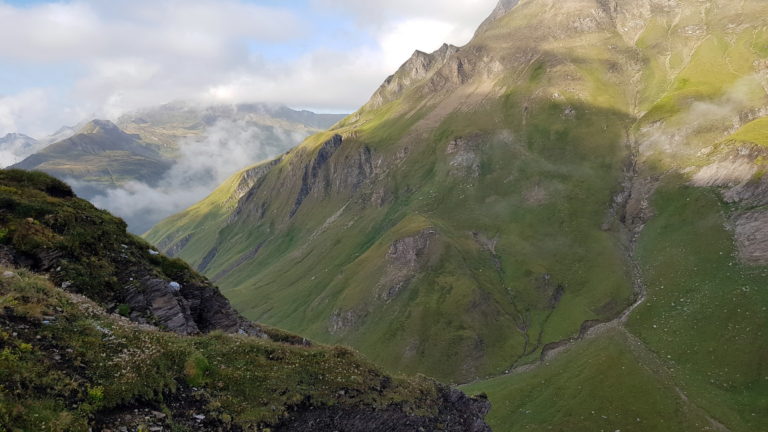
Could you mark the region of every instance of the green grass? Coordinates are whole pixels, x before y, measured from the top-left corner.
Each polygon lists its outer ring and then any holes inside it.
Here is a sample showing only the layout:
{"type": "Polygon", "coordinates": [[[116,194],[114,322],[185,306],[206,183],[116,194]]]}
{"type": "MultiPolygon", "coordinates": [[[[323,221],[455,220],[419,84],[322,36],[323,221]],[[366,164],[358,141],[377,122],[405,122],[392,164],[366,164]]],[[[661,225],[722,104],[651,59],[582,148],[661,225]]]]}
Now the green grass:
{"type": "Polygon", "coordinates": [[[744,143],[750,143],[762,146],[768,146],[768,117],[764,117],[753,121],[743,126],[728,138],[729,141],[734,141],[744,143]]]}
{"type": "MultiPolygon", "coordinates": [[[[693,125],[698,109],[724,109],[734,114],[766,104],[754,75],[754,60],[760,55],[766,32],[730,28],[732,9],[722,7],[702,16],[699,2],[682,1],[680,15],[655,11],[640,35],[610,26],[582,32],[553,26],[536,2],[523,2],[518,9],[478,36],[463,52],[479,64],[496,59],[505,69],[496,82],[486,83],[483,74],[445,99],[438,80],[406,91],[404,97],[375,110],[362,110],[336,126],[346,141],[319,174],[315,188],[295,217],[288,217],[306,172],[328,134],[317,135],[285,157],[250,196],[242,217],[228,222],[224,196],[212,199],[147,233],[154,242],[193,236],[181,256],[197,265],[215,246],[219,251],[206,273],[217,276],[226,294],[246,316],[329,342],[349,344],[392,371],[421,372],[449,381],[464,382],[534,360],[542,345],[573,336],[585,320],[610,320],[630,303],[631,287],[622,234],[602,229],[615,195],[620,190],[632,143],[640,146],[647,170],[689,167],[704,162],[698,151],[722,140],[732,121],[727,116],[693,125]],[[419,232],[429,226],[439,233],[411,283],[390,301],[381,301],[381,282],[390,271],[386,255],[393,241],[419,232]],[[345,182],[355,174],[365,147],[371,148],[377,181],[354,188],[345,182]],[[457,169],[446,149],[457,138],[470,143],[472,167],[457,169]],[[333,333],[329,330],[334,313],[352,317],[349,327],[333,333]],[[549,306],[553,288],[541,282],[547,278],[565,290],[555,309],[549,306]],[[497,240],[495,257],[474,240],[474,233],[497,240]],[[705,24],[710,34],[702,38],[686,34],[688,26],[705,24]],[[466,99],[449,110],[445,107],[465,95],[466,99]],[[258,255],[244,260],[260,244],[258,255]]],[[[749,24],[766,6],[748,1],[750,13],[738,18],[749,24]]]]}
{"type": "Polygon", "coordinates": [[[0,281],[0,428],[7,430],[87,431],[93,418],[115,410],[131,410],[136,406],[148,406],[170,414],[169,423],[184,419],[172,417],[183,414],[170,409],[172,402],[193,392],[193,399],[202,404],[197,410],[213,420],[252,430],[278,423],[293,406],[306,405],[314,407],[371,408],[395,406],[413,415],[436,415],[438,390],[434,382],[421,378],[407,380],[386,376],[350,350],[343,348],[291,346],[244,336],[217,334],[188,337],[139,328],[109,316],[88,300],[72,298],[47,280],[23,270],[2,268],[16,273],[0,281]]]}
{"type": "Polygon", "coordinates": [[[768,296],[763,288],[768,282],[768,271],[763,266],[746,266],[737,256],[732,235],[725,227],[727,208],[719,202],[715,191],[684,186],[676,180],[670,180],[660,188],[653,202],[657,215],[646,228],[641,239],[639,253],[648,288],[648,301],[636,311],[629,323],[630,330],[646,342],[650,348],[674,365],[675,375],[692,399],[733,430],[763,430],[768,428],[768,364],[768,332],[768,296]]]}
{"type": "Polygon", "coordinates": [[[470,393],[485,392],[493,406],[487,420],[495,432],[542,431],[548,430],[568,432],[614,431],[618,430],[632,432],[701,431],[710,425],[700,410],[679,396],[674,384],[664,373],[665,367],[652,356],[632,344],[620,330],[613,330],[608,333],[582,343],[532,371],[471,384],[461,389],[470,393]]]}
{"type": "MultiPolygon", "coordinates": [[[[300,211],[292,222],[283,217],[293,194],[273,195],[271,184],[283,191],[298,187],[294,178],[280,185],[282,173],[305,161],[308,153],[302,149],[274,168],[250,203],[252,209],[266,202],[268,218],[256,225],[247,218],[224,227],[224,193],[217,193],[188,212],[166,222],[148,234],[149,240],[160,241],[171,232],[176,239],[192,233],[193,237],[181,256],[196,264],[216,244],[220,251],[207,271],[211,277],[230,267],[257,244],[265,244],[256,257],[218,280],[228,297],[250,318],[298,332],[321,341],[350,344],[395,372],[423,372],[443,379],[462,381],[504,370],[544,345],[576,333],[583,320],[611,318],[627,303],[631,289],[626,278],[620,249],[612,234],[604,232],[593,221],[602,219],[618,178],[625,150],[621,141],[628,120],[622,114],[574,103],[576,119],[562,122],[566,104],[537,101],[531,105],[527,125],[517,116],[524,96],[513,93],[474,112],[449,115],[429,139],[412,148],[408,164],[395,168],[388,178],[392,202],[380,209],[339,196],[308,200],[311,211],[300,211]],[[387,271],[386,254],[391,242],[419,231],[432,226],[440,232],[427,267],[402,294],[388,304],[378,300],[379,282],[387,271]],[[457,136],[475,141],[480,175],[476,180],[451,174],[446,147],[457,136]],[[560,306],[553,312],[547,307],[549,294],[540,292],[536,282],[545,272],[567,287],[560,306]],[[473,230],[499,237],[498,251],[503,273],[497,272],[492,257],[471,238],[473,230]],[[328,331],[330,316],[339,311],[365,316],[348,331],[332,334],[328,331]],[[546,203],[527,205],[520,193],[540,184],[547,189],[546,203]],[[524,131],[519,138],[496,134],[501,127],[524,131]],[[323,232],[319,229],[346,204],[345,211],[323,232]],[[528,344],[517,326],[528,321],[528,344]],[[594,127],[606,131],[598,140],[590,132],[594,127]],[[504,329],[491,335],[487,328],[504,329]],[[377,342],[383,339],[391,342],[385,346],[377,342]]],[[[403,135],[410,126],[409,120],[399,124],[386,121],[365,128],[339,150],[338,160],[354,157],[361,145],[403,135]]]]}
{"type": "Polygon", "coordinates": [[[704,413],[734,431],[765,430],[768,424],[768,377],[765,360],[768,356],[766,340],[768,297],[762,288],[768,281],[767,268],[746,266],[736,256],[732,235],[725,227],[725,216],[730,209],[720,203],[716,191],[685,186],[683,180],[673,177],[665,180],[652,200],[655,215],[640,237],[639,256],[648,290],[648,300],[632,314],[627,328],[639,337],[640,343],[618,331],[583,342],[533,371],[477,383],[464,387],[467,392],[486,392],[494,406],[488,421],[496,431],[551,430],[585,431],[600,430],[644,431],[701,430],[711,426],[704,413]],[[686,395],[686,400],[680,397],[678,389],[686,395]]]}

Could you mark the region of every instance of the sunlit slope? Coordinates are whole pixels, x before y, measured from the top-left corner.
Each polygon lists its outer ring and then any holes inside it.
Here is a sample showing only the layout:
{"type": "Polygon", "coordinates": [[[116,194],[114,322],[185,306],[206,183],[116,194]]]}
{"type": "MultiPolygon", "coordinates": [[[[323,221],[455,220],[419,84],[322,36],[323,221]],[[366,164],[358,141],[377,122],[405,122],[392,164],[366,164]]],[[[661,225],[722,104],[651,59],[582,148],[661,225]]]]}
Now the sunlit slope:
{"type": "Polygon", "coordinates": [[[614,319],[636,299],[632,235],[650,215],[646,210],[659,177],[670,170],[692,176],[715,160],[724,141],[740,127],[764,115],[768,35],[760,17],[768,16],[768,4],[752,0],[738,3],[707,1],[568,1],[527,0],[481,30],[470,44],[447,56],[445,48],[429,57],[418,54],[387,82],[367,106],[326,133],[317,135],[273,164],[235,203],[225,192],[150,230],[148,239],[190,261],[214,279],[245,315],[326,341],[348,343],[393,370],[420,371],[446,380],[465,381],[494,374],[537,359],[545,345],[577,335],[583,323],[614,319]],[[398,77],[408,77],[410,87],[391,89],[398,77]]]}

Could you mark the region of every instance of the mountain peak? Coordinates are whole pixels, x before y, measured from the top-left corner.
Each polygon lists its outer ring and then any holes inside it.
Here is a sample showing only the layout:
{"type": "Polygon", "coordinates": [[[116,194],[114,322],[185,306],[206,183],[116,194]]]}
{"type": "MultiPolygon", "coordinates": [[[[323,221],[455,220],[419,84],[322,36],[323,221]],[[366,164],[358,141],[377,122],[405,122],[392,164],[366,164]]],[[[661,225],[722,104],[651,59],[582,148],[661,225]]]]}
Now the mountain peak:
{"type": "Polygon", "coordinates": [[[94,119],[83,126],[78,132],[78,134],[105,134],[103,135],[126,134],[120,128],[111,121],[107,120],[94,119]]]}
{"type": "Polygon", "coordinates": [[[492,23],[504,16],[518,4],[520,0],[500,0],[499,2],[489,17],[482,23],[478,29],[478,33],[484,30],[492,23]]]}
{"type": "Polygon", "coordinates": [[[439,49],[431,53],[426,53],[417,49],[410,58],[400,67],[396,73],[388,77],[372,97],[368,106],[375,108],[379,107],[397,98],[414,85],[430,76],[442,66],[445,64],[449,57],[459,51],[460,48],[450,44],[444,43],[439,49]]]}
{"type": "Polygon", "coordinates": [[[0,141],[23,140],[28,141],[35,141],[34,138],[28,136],[24,134],[18,133],[8,133],[2,138],[0,138],[0,141]]]}

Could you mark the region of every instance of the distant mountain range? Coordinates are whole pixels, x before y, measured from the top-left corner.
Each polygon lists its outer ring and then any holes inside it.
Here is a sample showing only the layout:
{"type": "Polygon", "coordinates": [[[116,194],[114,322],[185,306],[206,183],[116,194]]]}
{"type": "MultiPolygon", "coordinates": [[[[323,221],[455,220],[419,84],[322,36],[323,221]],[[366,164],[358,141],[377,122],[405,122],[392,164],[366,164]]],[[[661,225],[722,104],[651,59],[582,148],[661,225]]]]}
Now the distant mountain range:
{"type": "MultiPolygon", "coordinates": [[[[9,135],[0,142],[0,149],[6,149],[12,155],[35,153],[12,165],[12,168],[42,171],[71,182],[79,195],[120,213],[118,208],[111,208],[113,191],[135,184],[151,188],[162,188],[184,192],[185,187],[198,190],[201,198],[225,177],[249,164],[273,157],[293,147],[310,134],[326,129],[344,116],[331,114],[317,114],[307,111],[296,111],[283,106],[256,104],[229,106],[201,107],[183,103],[174,103],[125,115],[115,123],[105,120],[93,120],[74,128],[64,128],[42,143],[22,135],[9,135]],[[210,156],[218,156],[236,161],[239,165],[228,167],[209,167],[218,160],[210,156]],[[176,184],[169,176],[179,177],[178,171],[186,171],[191,178],[187,185],[176,184]],[[233,152],[237,154],[216,154],[220,146],[222,153],[233,152]],[[214,174],[208,172],[214,168],[218,172],[214,174]],[[180,164],[174,172],[170,170],[180,164]]],[[[134,232],[142,232],[173,211],[160,208],[151,213],[123,214],[134,232]]]]}

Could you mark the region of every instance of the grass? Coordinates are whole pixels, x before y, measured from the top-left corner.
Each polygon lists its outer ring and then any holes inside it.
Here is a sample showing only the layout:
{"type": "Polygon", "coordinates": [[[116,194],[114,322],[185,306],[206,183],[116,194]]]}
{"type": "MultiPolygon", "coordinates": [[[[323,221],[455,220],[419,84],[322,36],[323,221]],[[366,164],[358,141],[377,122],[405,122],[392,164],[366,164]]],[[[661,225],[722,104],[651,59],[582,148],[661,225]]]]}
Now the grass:
{"type": "MultiPolygon", "coordinates": [[[[624,149],[621,139],[627,119],[618,113],[572,103],[578,116],[571,122],[561,122],[566,105],[542,101],[532,105],[527,125],[516,115],[524,97],[513,93],[475,113],[451,114],[428,140],[412,148],[408,164],[392,170],[389,191],[393,201],[382,209],[346,201],[345,195],[310,199],[311,212],[300,212],[292,222],[284,218],[296,180],[280,184],[281,173],[307,161],[307,153],[301,149],[274,168],[248,206],[252,209],[266,203],[269,216],[256,226],[247,219],[224,226],[226,193],[217,194],[149,233],[148,238],[159,242],[171,232],[176,239],[192,233],[193,237],[181,256],[197,264],[216,244],[220,251],[206,273],[216,275],[230,267],[256,245],[265,244],[256,257],[218,280],[231,300],[250,318],[298,332],[324,342],[350,344],[395,372],[424,373],[457,382],[504,370],[544,344],[573,335],[584,320],[611,318],[628,300],[631,289],[625,277],[620,248],[613,237],[591,221],[602,219],[620,172],[624,149]],[[378,282],[389,271],[384,258],[391,242],[432,226],[440,232],[429,266],[399,298],[385,304],[377,300],[378,282]],[[457,136],[476,142],[480,175],[476,180],[453,176],[445,146],[457,136]],[[553,312],[548,308],[547,294],[540,294],[536,280],[546,272],[568,287],[559,309],[553,312]],[[490,255],[471,238],[473,230],[500,237],[498,248],[504,271],[500,276],[490,255]],[[340,311],[366,316],[346,332],[329,333],[329,318],[340,311]],[[520,192],[537,187],[540,181],[548,183],[548,201],[541,205],[526,205],[520,192]],[[494,132],[502,127],[524,131],[522,136],[510,140],[494,132]],[[529,320],[529,344],[516,327],[529,320]],[[345,211],[323,231],[317,231],[346,204],[345,211]],[[589,131],[597,126],[607,132],[597,141],[589,131]],[[488,335],[488,327],[505,329],[496,336],[488,335]],[[384,338],[391,341],[386,347],[377,342],[384,338]],[[557,168],[554,161],[569,161],[557,168]]],[[[410,120],[396,127],[386,121],[365,128],[339,150],[338,160],[353,158],[363,144],[402,135],[410,126],[410,120]]]]}
{"type": "Polygon", "coordinates": [[[677,180],[671,180],[659,190],[653,202],[657,215],[646,228],[640,243],[640,257],[648,287],[648,301],[636,311],[629,323],[630,330],[646,342],[651,349],[674,364],[675,374],[692,399],[733,430],[760,430],[768,428],[767,404],[768,378],[765,361],[766,357],[768,295],[762,288],[768,281],[768,272],[764,266],[747,266],[738,259],[732,235],[724,226],[729,209],[719,202],[715,191],[684,186],[677,180]]]}
{"type": "Polygon", "coordinates": [[[582,343],[532,371],[476,383],[463,387],[466,392],[486,392],[493,406],[488,418],[489,425],[497,432],[538,431],[543,430],[566,431],[632,431],[643,432],[660,431],[700,431],[711,425],[699,409],[678,394],[674,383],[662,373],[664,365],[634,346],[620,330],[613,331],[582,343]]]}
{"type": "Polygon", "coordinates": [[[743,126],[728,138],[728,140],[743,143],[749,143],[756,144],[760,146],[768,146],[768,117],[764,117],[748,123],[743,126]]]}
{"type": "MultiPolygon", "coordinates": [[[[426,102],[413,97],[428,91],[418,85],[403,97],[376,110],[359,112],[337,126],[346,141],[320,172],[312,192],[294,218],[288,216],[307,170],[328,134],[316,135],[284,158],[249,197],[244,214],[228,222],[224,194],[148,233],[153,242],[194,236],[180,256],[197,264],[215,247],[218,251],[206,274],[222,276],[218,281],[236,306],[247,316],[328,342],[350,344],[392,371],[422,372],[447,381],[464,382],[494,374],[535,359],[544,344],[573,336],[585,320],[609,320],[629,304],[632,289],[621,235],[601,229],[615,195],[620,191],[631,143],[640,145],[643,160],[661,171],[702,162],[698,151],[721,140],[732,122],[725,116],[698,124],[697,109],[723,109],[733,114],[766,104],[754,77],[754,62],[764,51],[765,32],[727,28],[734,18],[726,7],[702,16],[699,2],[683,1],[681,15],[652,17],[636,40],[629,30],[606,28],[576,32],[561,22],[547,20],[536,2],[525,2],[465,48],[463,53],[479,53],[475,61],[497,60],[506,70],[498,82],[485,83],[482,77],[457,91],[467,92],[467,102],[443,114],[439,91],[429,93],[426,102]],[[393,271],[385,257],[394,240],[416,234],[428,226],[439,233],[414,277],[394,300],[381,301],[382,280],[393,271]],[[372,150],[376,181],[355,189],[344,182],[359,174],[360,153],[366,147],[372,150]],[[453,140],[464,140],[469,166],[462,167],[447,150],[453,140]],[[483,248],[475,234],[497,240],[494,254],[483,248]],[[562,286],[565,292],[556,307],[549,306],[553,286],[562,286]],[[688,27],[706,23],[707,38],[687,34],[688,27]],[[331,331],[333,316],[349,316],[345,329],[331,331]],[[474,100],[474,84],[494,89],[474,100]]],[[[765,6],[748,1],[751,12],[737,19],[762,16],[765,6]]]]}
{"type": "Polygon", "coordinates": [[[14,170],[1,170],[0,175],[0,220],[4,235],[0,239],[0,243],[11,247],[34,268],[41,268],[56,263],[56,269],[46,268],[55,282],[60,284],[67,283],[78,287],[80,292],[98,301],[107,302],[121,300],[115,297],[122,288],[119,281],[127,273],[135,272],[139,267],[146,267],[164,277],[182,280],[199,280],[200,276],[193,274],[187,265],[161,256],[153,256],[149,253],[150,245],[143,240],[127,233],[125,222],[74,196],[69,186],[43,173],[14,170]]]}
{"type": "Polygon", "coordinates": [[[280,421],[292,407],[303,405],[315,407],[380,408],[394,405],[413,415],[431,415],[436,413],[438,392],[435,383],[422,378],[408,380],[388,377],[353,352],[344,348],[290,346],[249,337],[215,334],[187,337],[140,328],[107,314],[95,303],[68,295],[45,279],[24,270],[3,268],[15,274],[0,280],[0,404],[0,429],[9,430],[87,431],[95,418],[145,406],[168,413],[170,426],[190,415],[174,408],[174,401],[189,397],[203,404],[194,409],[215,423],[249,429],[267,427],[280,421]]]}

